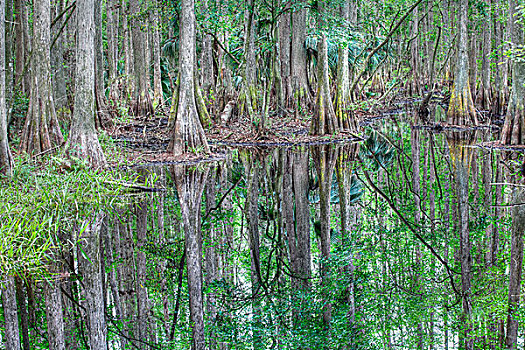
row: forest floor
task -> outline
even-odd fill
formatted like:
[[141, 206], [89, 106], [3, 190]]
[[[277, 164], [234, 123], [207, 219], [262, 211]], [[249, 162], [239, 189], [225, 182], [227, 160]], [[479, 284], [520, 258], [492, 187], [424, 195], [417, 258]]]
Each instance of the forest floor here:
[[[354, 142], [363, 139], [356, 133], [343, 131], [336, 135], [322, 136], [313, 136], [309, 134], [310, 119], [297, 119], [289, 117], [270, 118], [266, 129], [262, 132], [257, 132], [248, 117], [241, 117], [231, 120], [226, 126], [218, 124], [205, 128], [211, 154], [186, 154], [179, 156], [174, 156], [166, 151], [172, 136], [171, 130], [168, 126], [168, 117], [162, 113], [146, 118], [135, 118], [124, 123], [117, 122], [106, 129], [107, 134], [111, 137], [118, 149], [122, 150], [122, 155], [128, 164], [161, 163], [194, 163], [205, 160], [210, 161], [222, 159], [228, 150], [234, 148], [265, 147], [286, 147], [305, 146]], [[356, 115], [363, 125], [369, 123], [375, 119], [381, 118], [381, 114], [374, 114], [358, 111]]]

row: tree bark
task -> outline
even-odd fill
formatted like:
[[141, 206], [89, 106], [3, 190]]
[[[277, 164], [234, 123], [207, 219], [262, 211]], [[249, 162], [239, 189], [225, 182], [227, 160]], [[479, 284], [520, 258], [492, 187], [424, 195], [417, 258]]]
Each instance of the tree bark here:
[[310, 135], [331, 135], [340, 133], [334, 108], [331, 97], [330, 90], [327, 40], [325, 31], [327, 28], [323, 18], [326, 14], [325, 3], [326, 0], [322, 0], [318, 2], [319, 11], [318, 26], [319, 31], [317, 49], [318, 54], [317, 73], [317, 89], [316, 102], [311, 124], [310, 131]]
[[21, 139], [21, 150], [29, 154], [42, 152], [63, 143], [63, 137], [61, 132], [56, 114], [51, 81], [50, 54], [50, 0], [43, 0], [34, 2], [33, 23], [33, 42], [31, 80], [31, 91], [28, 114], [26, 120]]
[[77, 0], [78, 28], [77, 34], [78, 40], [76, 59], [76, 66], [75, 99], [74, 110], [68, 143], [66, 147], [70, 152], [85, 160], [93, 167], [105, 166], [106, 160], [99, 142], [95, 127], [95, 72], [96, 66], [94, 48], [95, 41], [94, 14], [95, 2], [100, 0]]
[[447, 123], [454, 125], [468, 125], [470, 124], [477, 125], [478, 123], [476, 112], [472, 98], [471, 89], [469, 82], [469, 59], [468, 48], [469, 44], [467, 27], [468, 21], [468, 0], [460, 0], [458, 4], [459, 15], [458, 28], [458, 50], [453, 88], [452, 87], [451, 97], [447, 114]]
[[[501, 143], [508, 145], [521, 145], [525, 143], [525, 62], [516, 60], [512, 62], [513, 67], [512, 72], [512, 90], [504, 125], [501, 136]], [[512, 45], [512, 49], [515, 50], [521, 45], [525, 43], [523, 31], [523, 25], [517, 18], [518, 9], [516, 0], [510, 0], [509, 17]]]
[[307, 58], [305, 45], [307, 34], [307, 15], [308, 11], [306, 7], [300, 7], [292, 13], [292, 31], [290, 59], [291, 59], [291, 80], [294, 102], [294, 111], [296, 119], [306, 114], [312, 99], [307, 79]]
[[57, 273], [61, 272], [61, 266], [58, 261], [50, 262], [50, 272], [52, 275], [48, 280], [43, 282], [44, 286], [45, 305], [46, 309], [47, 329], [48, 340], [49, 346], [49, 350], [66, 350], [65, 343], [64, 321], [63, 312], [62, 297], [60, 287], [61, 282], [57, 274]]
[[[350, 98], [349, 61], [348, 63], [349, 55], [347, 44], [340, 44], [338, 51], [336, 97], [336, 103], [335, 110], [339, 128], [345, 130], [351, 130], [355, 129], [355, 123], [350, 120], [351, 116], [349, 109]], [[345, 23], [347, 31], [349, 33], [350, 7], [350, 0], [347, 0], [341, 5], [340, 10], [341, 18]], [[352, 25], [356, 25], [356, 23], [351, 23]]]
[[145, 33], [142, 31], [143, 23], [141, 16], [140, 0], [130, 0], [130, 10], [132, 18], [131, 24], [132, 28], [133, 63], [133, 71], [135, 80], [134, 93], [134, 98], [132, 111], [135, 116], [146, 117], [154, 114], [153, 106], [149, 92], [149, 72], [146, 63], [146, 51], [144, 45], [146, 41]]
[[176, 109], [172, 108], [171, 117], [174, 117], [174, 126], [172, 139], [167, 149], [175, 155], [179, 155], [188, 152], [196, 152], [203, 151], [209, 154], [209, 149], [205, 134], [197, 112], [195, 92], [195, 77], [196, 55], [195, 51], [196, 39], [196, 32], [195, 5], [194, 0], [183, 0], [182, 5], [180, 28], [180, 50], [179, 54], [180, 66], [180, 82], [178, 90], [178, 98], [176, 102]]
[[7, 127], [8, 127], [7, 112], [5, 82], [6, 82], [5, 71], [5, 28], [5, 0], [0, 0], [0, 175], [6, 175], [10, 177], [12, 175], [13, 165], [13, 160], [9, 146]]

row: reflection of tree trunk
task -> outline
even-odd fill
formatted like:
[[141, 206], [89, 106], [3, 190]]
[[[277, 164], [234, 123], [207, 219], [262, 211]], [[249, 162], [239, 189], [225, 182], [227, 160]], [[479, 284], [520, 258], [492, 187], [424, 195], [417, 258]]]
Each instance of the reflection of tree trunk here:
[[6, 349], [11, 349], [16, 350], [20, 349], [19, 323], [18, 320], [17, 307], [15, 283], [15, 278], [12, 276], [7, 276], [2, 284], [1, 289], [4, 319], [5, 323], [5, 341]]
[[[311, 147], [312, 154], [317, 172], [319, 184], [320, 209], [320, 236], [322, 261], [321, 266], [321, 277], [324, 288], [326, 288], [330, 282], [330, 273], [327, 260], [330, 258], [331, 242], [330, 211], [331, 187], [334, 170], [338, 152], [333, 146], [329, 145], [325, 146]], [[325, 305], [323, 308], [323, 320], [326, 328], [330, 328], [332, 306], [329, 295], [325, 291], [324, 299]]]
[[173, 172], [181, 210], [182, 220], [182, 224], [185, 234], [185, 251], [186, 255], [188, 284], [190, 317], [192, 330], [193, 346], [193, 350], [204, 350], [206, 346], [204, 332], [204, 319], [202, 285], [202, 234], [200, 226], [200, 208], [202, 195], [209, 169], [203, 170], [182, 166], [173, 168]]
[[465, 350], [474, 350], [474, 338], [471, 319], [472, 311], [471, 289], [472, 273], [472, 264], [471, 247], [469, 227], [469, 209], [468, 205], [469, 197], [469, 167], [471, 159], [471, 149], [468, 147], [474, 138], [472, 134], [463, 135], [459, 134], [448, 138], [451, 159], [454, 167], [454, 172], [456, 193], [458, 204], [458, 212], [460, 243], [460, 253], [462, 295], [463, 315], [461, 316], [464, 330], [462, 336]]
[[103, 350], [107, 349], [107, 333], [105, 315], [105, 311], [103, 287], [103, 279], [101, 267], [101, 238], [100, 234], [102, 227], [104, 214], [100, 213], [90, 221], [85, 221], [81, 237], [82, 254], [79, 254], [79, 264], [82, 268], [84, 291], [86, 299], [86, 309], [89, 326], [89, 340], [90, 348]]
[[134, 242], [130, 227], [127, 226], [130, 219], [129, 215], [123, 212], [118, 214], [118, 231], [120, 240], [119, 244], [122, 263], [120, 266], [119, 281], [120, 282], [119, 293], [121, 296], [123, 316], [123, 333], [137, 339], [137, 334], [134, 333], [134, 324], [136, 320], [136, 293], [134, 281], [135, 279], [134, 275], [135, 263], [133, 253], [134, 249], [133, 242]]
[[525, 203], [525, 190], [522, 188], [515, 188], [512, 203], [518, 204], [512, 208], [511, 250], [509, 276], [508, 308], [507, 321], [506, 349], [517, 349], [518, 325], [517, 315], [519, 306], [524, 248], [523, 236], [525, 232], [525, 206], [519, 204]]
[[[214, 223], [209, 220], [209, 228], [204, 232], [205, 236], [205, 282], [210, 291], [207, 295], [206, 311], [208, 315], [209, 323], [211, 325], [212, 333], [210, 336], [210, 348], [214, 349], [217, 348], [216, 337], [213, 331], [216, 325], [217, 309], [216, 305], [217, 303], [215, 292], [210, 287], [218, 278], [217, 254], [216, 250], [217, 234], [217, 228], [215, 223]], [[208, 179], [206, 186], [206, 211], [207, 213], [215, 207], [216, 203], [216, 191], [217, 169], [214, 167], [211, 175]]]
[[[350, 282], [346, 292], [346, 301], [349, 305], [349, 310], [347, 315], [350, 328], [354, 326], [356, 309], [355, 308], [354, 283], [354, 273], [355, 269], [353, 251], [352, 226], [352, 209], [350, 201], [351, 193], [350, 195], [352, 175], [352, 161], [355, 160], [355, 155], [359, 146], [355, 144], [343, 148], [340, 152], [337, 162], [337, 175], [339, 199], [339, 206], [341, 221], [341, 237], [343, 249], [349, 252], [349, 257], [348, 266], [345, 267], [345, 273], [350, 276]], [[351, 346], [351, 341], [348, 345]]]
[[[60, 289], [60, 285], [61, 283], [57, 275], [53, 275], [48, 281], [44, 281], [44, 289], [46, 310], [47, 326], [49, 346], [49, 350], [66, 350], [65, 345], [64, 322], [63, 314], [62, 297]], [[50, 273], [57, 273], [61, 271], [61, 267], [60, 263], [55, 261], [50, 263]]]
[[261, 164], [255, 159], [251, 159], [250, 165], [244, 168], [249, 169], [248, 173], [245, 212], [248, 227], [251, 263], [252, 306], [253, 330], [253, 345], [254, 349], [259, 349], [263, 348], [263, 343], [259, 329], [261, 325], [260, 319], [262, 311], [258, 295], [262, 286], [261, 276], [260, 257], [259, 245], [260, 237], [259, 239], [258, 204], [260, 173]]
[[28, 314], [26, 305], [26, 301], [24, 287], [24, 281], [18, 275], [15, 279], [16, 289], [16, 294], [17, 302], [19, 310], [21, 331], [22, 335], [22, 345], [23, 350], [30, 350], [31, 347], [29, 337], [29, 331]]
[[146, 244], [147, 228], [148, 203], [146, 199], [137, 204], [136, 210], [137, 212], [137, 236], [136, 259], [136, 277], [135, 288], [137, 292], [137, 316], [138, 320], [137, 325], [137, 336], [144, 341], [147, 341], [150, 333], [148, 329], [148, 320], [150, 313], [150, 309], [148, 295], [145, 283], [147, 279], [146, 262], [146, 256], [144, 250]]

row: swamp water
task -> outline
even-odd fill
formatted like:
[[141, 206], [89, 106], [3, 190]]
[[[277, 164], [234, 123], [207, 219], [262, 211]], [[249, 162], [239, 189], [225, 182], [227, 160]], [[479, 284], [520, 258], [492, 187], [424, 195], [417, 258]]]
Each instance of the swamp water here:
[[[49, 271], [55, 272], [52, 283], [17, 280], [20, 314], [30, 318], [25, 331], [33, 344], [47, 345], [45, 304], [53, 291], [62, 310], [67, 349], [86, 348], [94, 324], [105, 328], [110, 349], [190, 349], [193, 331], [203, 331], [209, 349], [414, 349], [418, 348], [457, 349], [466, 335], [482, 347], [501, 344], [500, 327], [506, 320], [509, 281], [511, 194], [520, 191], [521, 167], [516, 153], [478, 146], [496, 136], [488, 129], [440, 132], [399, 123], [395, 114], [366, 128], [367, 139], [357, 143], [286, 148], [250, 148], [233, 150], [224, 161], [194, 165], [146, 166], [135, 169], [145, 185], [139, 193], [125, 194], [125, 203], [104, 206], [76, 233], [62, 231], [61, 247], [53, 247]], [[203, 319], [190, 319], [190, 309], [203, 307]], [[87, 311], [102, 305], [106, 314], [93, 315]], [[465, 302], [472, 311], [465, 322]], [[464, 289], [465, 278], [471, 285]]]

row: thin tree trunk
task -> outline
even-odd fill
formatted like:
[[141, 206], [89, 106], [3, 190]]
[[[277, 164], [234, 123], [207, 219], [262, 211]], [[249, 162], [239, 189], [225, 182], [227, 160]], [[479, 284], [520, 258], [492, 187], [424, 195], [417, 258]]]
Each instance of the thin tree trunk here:
[[5, 72], [5, 0], [0, 0], [0, 174], [11, 176], [13, 167], [13, 160], [9, 146], [7, 129], [8, 125], [7, 114], [5, 82], [6, 81]]

